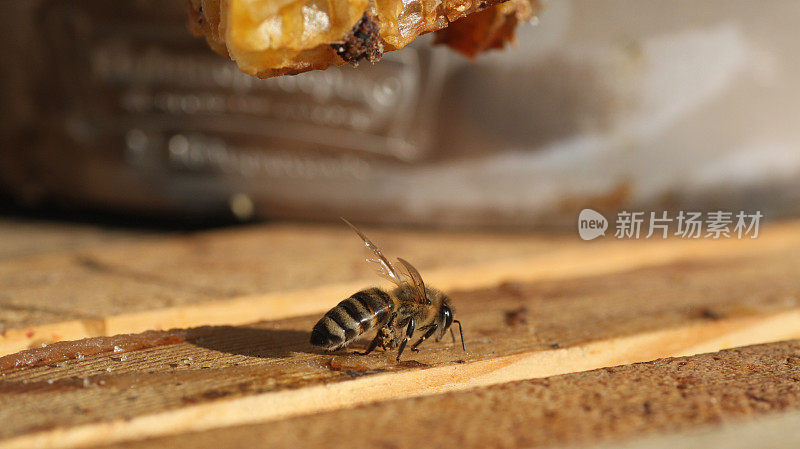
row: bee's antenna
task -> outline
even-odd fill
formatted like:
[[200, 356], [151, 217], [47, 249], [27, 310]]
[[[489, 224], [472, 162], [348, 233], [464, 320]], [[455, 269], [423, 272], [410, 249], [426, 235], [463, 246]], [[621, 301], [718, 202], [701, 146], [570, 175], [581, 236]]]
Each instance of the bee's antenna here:
[[465, 352], [466, 350], [466, 348], [463, 337], [463, 331], [461, 323], [459, 320], [453, 320], [453, 322], [458, 324], [459, 326], [459, 330], [462, 343], [462, 348]]

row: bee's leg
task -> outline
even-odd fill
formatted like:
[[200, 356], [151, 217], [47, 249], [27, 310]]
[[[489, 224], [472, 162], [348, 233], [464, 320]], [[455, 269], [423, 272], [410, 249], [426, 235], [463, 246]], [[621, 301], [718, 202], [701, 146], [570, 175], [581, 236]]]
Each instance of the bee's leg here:
[[393, 312], [388, 321], [378, 332], [378, 336], [382, 337], [380, 345], [383, 350], [392, 349], [398, 346], [395, 342], [396, 338], [394, 336], [395, 332], [394, 327], [394, 322], [397, 316], [397, 312]]
[[[451, 326], [450, 331], [451, 337], [454, 343], [456, 342], [454, 334], [452, 327]], [[435, 340], [437, 342], [441, 341], [443, 335], [439, 335], [441, 336], [437, 336]]]
[[390, 318], [385, 327], [389, 329], [390, 331], [393, 330], [394, 326], [394, 320], [396, 319], [397, 315], [396, 311], [395, 313], [394, 311], [390, 317]]
[[431, 328], [427, 330], [419, 340], [410, 347], [411, 351], [416, 352], [420, 351], [416, 348], [428, 338], [437, 330], [438, 326], [437, 324], [434, 324]]
[[380, 335], [381, 334], [377, 335], [376, 336], [370, 344], [368, 348], [365, 352], [356, 352], [356, 354], [363, 355], [367, 355], [371, 353], [378, 345], [382, 340]]
[[380, 338], [380, 344], [381, 348], [385, 351], [388, 349], [393, 349], [392, 343], [394, 342], [393, 332], [390, 328], [386, 327], [382, 327], [377, 333], [376, 338]]
[[415, 321], [412, 316], [408, 321], [408, 325], [406, 330], [406, 334], [399, 346], [398, 354], [396, 359], [399, 363], [400, 357], [407, 343], [408, 339], [412, 337], [415, 329]]

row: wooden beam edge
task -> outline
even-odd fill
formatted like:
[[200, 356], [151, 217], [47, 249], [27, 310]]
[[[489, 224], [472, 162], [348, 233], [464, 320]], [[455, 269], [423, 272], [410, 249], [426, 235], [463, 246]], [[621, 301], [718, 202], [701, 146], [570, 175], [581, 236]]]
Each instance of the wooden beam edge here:
[[216, 401], [123, 420], [101, 422], [38, 432], [0, 441], [0, 449], [57, 448], [69, 449], [185, 433], [229, 426], [262, 422], [353, 407], [381, 401], [437, 394], [521, 380], [545, 377], [606, 367], [654, 360], [660, 358], [692, 355], [736, 347], [800, 338], [800, 308], [776, 314], [699, 322], [680, 327], [597, 341], [578, 346], [559, 349], [529, 352], [467, 363], [376, 375], [330, 384]]

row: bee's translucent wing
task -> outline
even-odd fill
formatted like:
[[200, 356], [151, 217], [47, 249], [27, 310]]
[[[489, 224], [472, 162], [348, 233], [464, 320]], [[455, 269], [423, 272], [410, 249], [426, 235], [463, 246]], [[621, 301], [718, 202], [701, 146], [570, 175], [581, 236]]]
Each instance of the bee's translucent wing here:
[[404, 274], [408, 277], [416, 292], [417, 300], [420, 304], [430, 304], [422, 278], [418, 271], [408, 262], [401, 258], [397, 258], [400, 265], [401, 271]]
[[366, 248], [371, 251], [371, 255], [375, 255], [375, 258], [366, 258], [368, 262], [376, 264], [378, 267], [378, 274], [398, 285], [402, 285], [404, 281], [392, 265], [383, 254], [381, 250], [365, 236], [362, 232], [346, 219], [341, 218], [363, 241]]

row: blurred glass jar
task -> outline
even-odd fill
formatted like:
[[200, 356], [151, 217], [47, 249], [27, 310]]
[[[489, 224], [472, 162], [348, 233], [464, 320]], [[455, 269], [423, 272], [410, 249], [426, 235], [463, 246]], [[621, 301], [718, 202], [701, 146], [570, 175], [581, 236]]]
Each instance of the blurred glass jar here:
[[372, 172], [371, 163], [406, 164], [428, 156], [430, 129], [439, 87], [431, 77], [438, 74], [429, 52], [413, 50], [389, 55], [382, 64], [357, 70], [347, 67], [261, 81], [240, 73], [232, 63], [210, 51], [203, 41], [187, 33], [183, 1], [65, 1], [3, 2], [0, 7], [15, 27], [3, 53], [16, 63], [4, 65], [2, 90], [12, 100], [4, 105], [2, 176], [5, 186], [21, 201], [32, 204], [49, 198], [64, 203], [133, 212], [214, 216], [231, 212], [240, 217], [298, 215], [318, 218], [317, 208], [332, 210], [347, 206]]
[[800, 155], [795, 142], [800, 141], [800, 65], [791, 20], [800, 10], [793, 0], [773, 0], [758, 6], [746, 1], [677, 2], [605, 0], [547, 2], [538, 27], [522, 27], [518, 48], [483, 56], [475, 64], [425, 41], [386, 56], [382, 62], [265, 80], [249, 78], [186, 31], [182, 0], [34, 0], [0, 2], [0, 13], [9, 18], [9, 38], [0, 41], [6, 61], [1, 70], [0, 183], [14, 198], [30, 206], [50, 202], [76, 207], [180, 218], [235, 216], [242, 219], [281, 217], [328, 219], [344, 215], [360, 221], [459, 226], [571, 225], [583, 206], [607, 212], [624, 208], [758, 208], [770, 216], [795, 214], [798, 210]]

